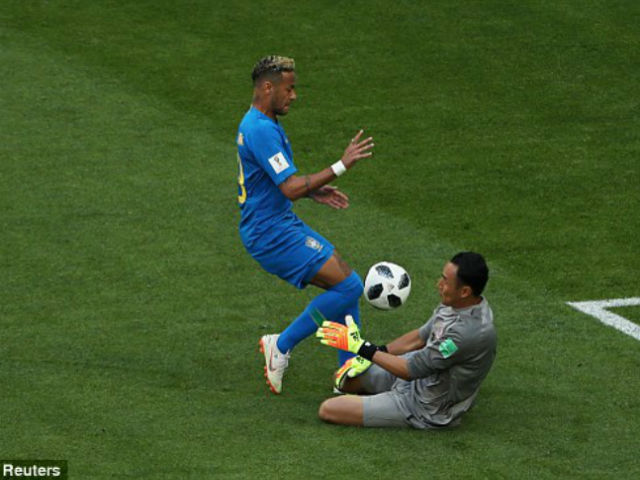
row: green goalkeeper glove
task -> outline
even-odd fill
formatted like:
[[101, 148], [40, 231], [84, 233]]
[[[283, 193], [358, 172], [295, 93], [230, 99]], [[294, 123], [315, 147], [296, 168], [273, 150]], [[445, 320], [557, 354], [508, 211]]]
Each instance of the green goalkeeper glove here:
[[377, 351], [377, 347], [361, 338], [358, 326], [354, 321], [352, 315], [347, 315], [345, 318], [346, 325], [325, 320], [317, 331], [316, 334], [322, 344], [353, 353], [357, 354], [370, 361], [373, 355]]
[[334, 385], [338, 390], [342, 390], [347, 379], [349, 378], [353, 378], [362, 374], [368, 370], [372, 364], [368, 359], [358, 356], [349, 359], [334, 373]]

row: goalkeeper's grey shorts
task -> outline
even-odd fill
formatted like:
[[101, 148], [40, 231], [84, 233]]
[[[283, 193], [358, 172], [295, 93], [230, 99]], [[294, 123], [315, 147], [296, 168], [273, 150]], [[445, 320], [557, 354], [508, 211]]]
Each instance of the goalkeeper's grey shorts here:
[[406, 418], [406, 414], [401, 410], [396, 401], [394, 392], [385, 392], [371, 396], [362, 396], [363, 408], [363, 425], [366, 427], [412, 427]]
[[407, 421], [405, 412], [400, 408], [397, 397], [397, 393], [389, 391], [397, 378], [389, 372], [376, 365], [372, 365], [360, 378], [361, 383], [366, 392], [374, 395], [361, 397], [363, 404], [363, 425], [366, 427], [411, 427], [411, 424]]

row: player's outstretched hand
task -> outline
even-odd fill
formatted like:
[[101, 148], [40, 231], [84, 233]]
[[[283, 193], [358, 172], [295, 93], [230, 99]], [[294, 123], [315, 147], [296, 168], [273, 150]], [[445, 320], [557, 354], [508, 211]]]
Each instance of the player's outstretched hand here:
[[374, 147], [373, 138], [371, 137], [361, 140], [364, 130], [361, 129], [351, 141], [345, 150], [341, 159], [346, 169], [349, 169], [360, 159], [372, 156], [373, 153], [371, 149]]
[[336, 187], [329, 185], [325, 185], [310, 193], [309, 196], [317, 202], [323, 204], [327, 205], [335, 209], [343, 209], [349, 207], [349, 199], [347, 195], [342, 192]]
[[351, 315], [347, 315], [345, 318], [346, 325], [325, 320], [317, 331], [316, 334], [322, 344], [346, 351], [358, 354], [360, 347], [366, 342], [361, 338], [358, 326]]

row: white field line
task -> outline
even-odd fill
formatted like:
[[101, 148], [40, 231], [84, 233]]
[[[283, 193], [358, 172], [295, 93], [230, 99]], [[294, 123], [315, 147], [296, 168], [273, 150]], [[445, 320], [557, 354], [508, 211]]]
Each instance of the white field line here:
[[632, 322], [621, 316], [606, 310], [608, 308], [635, 306], [640, 306], [640, 297], [631, 297], [633, 298], [613, 299], [597, 301], [565, 302], [570, 306], [580, 311], [596, 318], [604, 324], [612, 327], [640, 341], [640, 326]]

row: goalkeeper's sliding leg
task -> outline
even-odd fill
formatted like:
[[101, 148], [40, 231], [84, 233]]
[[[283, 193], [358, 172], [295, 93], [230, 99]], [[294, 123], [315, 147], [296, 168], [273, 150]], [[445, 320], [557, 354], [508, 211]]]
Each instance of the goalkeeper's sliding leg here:
[[340, 369], [336, 373], [334, 380], [339, 381], [342, 374], [341, 390], [352, 395], [344, 395], [327, 399], [320, 406], [318, 414], [323, 421], [336, 424], [356, 426], [375, 427], [411, 427], [406, 418], [406, 413], [399, 408], [397, 400], [397, 392], [390, 390], [398, 378], [377, 365], [367, 365], [368, 361], [356, 356], [350, 363], [354, 365], [351, 372], [352, 376]]
[[363, 404], [362, 397], [354, 395], [344, 395], [325, 400], [321, 405], [318, 412], [320, 419], [326, 422], [336, 424], [358, 426], [363, 426]]

